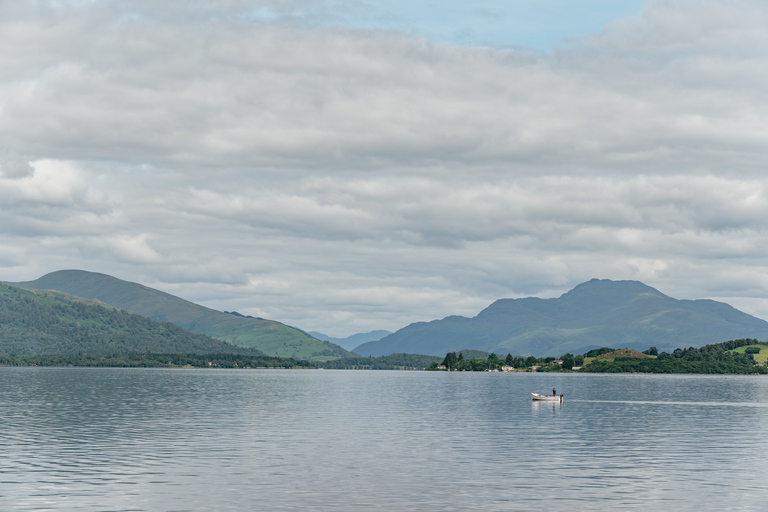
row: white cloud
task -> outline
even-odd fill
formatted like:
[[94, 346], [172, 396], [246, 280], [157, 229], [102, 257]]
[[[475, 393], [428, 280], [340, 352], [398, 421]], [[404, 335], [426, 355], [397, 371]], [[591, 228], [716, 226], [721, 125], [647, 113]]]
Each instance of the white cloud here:
[[31, 175], [11, 183], [17, 190], [23, 199], [40, 203], [61, 205], [66, 204], [71, 205], [82, 203], [86, 198], [88, 188], [84, 178], [78, 168], [70, 162], [60, 162], [49, 160], [41, 160], [31, 164], [33, 171]]
[[104, 258], [103, 252], [107, 252], [106, 256], [110, 258], [115, 260], [133, 264], [139, 264], [162, 263], [162, 257], [151, 245], [146, 234], [134, 236], [127, 235], [105, 236], [85, 241], [84, 247], [91, 251], [95, 251], [98, 257]]

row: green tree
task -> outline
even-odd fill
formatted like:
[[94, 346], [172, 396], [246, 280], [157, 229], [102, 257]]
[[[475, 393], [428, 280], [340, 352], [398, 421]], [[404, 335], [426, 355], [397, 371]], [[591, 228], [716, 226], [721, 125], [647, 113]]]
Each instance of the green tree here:
[[469, 369], [472, 371], [483, 371], [488, 368], [487, 360], [483, 360], [475, 358], [469, 359]]
[[510, 352], [508, 353], [505, 360], [505, 365], [510, 367], [514, 366], [514, 359]]
[[452, 369], [456, 364], [458, 360], [458, 359], [455, 352], [449, 352], [446, 356], [442, 362], [442, 364], [446, 366], [447, 369]]
[[574, 356], [570, 353], [567, 353], [561, 357], [562, 363], [562, 368], [566, 370], [571, 370], [575, 365], [575, 360]]
[[583, 355], [576, 355], [574, 358], [575, 362], [575, 366], [583, 366], [584, 364], [584, 359], [585, 359]]

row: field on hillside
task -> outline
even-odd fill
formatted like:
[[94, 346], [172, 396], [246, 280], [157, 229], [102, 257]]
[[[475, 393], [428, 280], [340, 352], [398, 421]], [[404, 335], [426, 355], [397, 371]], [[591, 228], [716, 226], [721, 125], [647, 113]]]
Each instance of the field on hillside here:
[[760, 353], [752, 355], [758, 364], [765, 365], [768, 363], [768, 347], [761, 345], [751, 345], [747, 346], [738, 348], [731, 351], [733, 353], [745, 353], [746, 349], [750, 347], [755, 347], [760, 348]]

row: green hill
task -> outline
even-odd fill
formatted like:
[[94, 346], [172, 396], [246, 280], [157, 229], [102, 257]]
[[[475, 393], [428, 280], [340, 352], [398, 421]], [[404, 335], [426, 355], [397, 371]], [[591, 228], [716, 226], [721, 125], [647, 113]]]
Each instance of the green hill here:
[[58, 290], [74, 296], [98, 300], [104, 303], [154, 320], [173, 323], [191, 332], [203, 334], [236, 346], [257, 349], [270, 356], [291, 357], [298, 359], [323, 360], [351, 356], [349, 352], [334, 344], [318, 340], [300, 330], [275, 321], [221, 312], [193, 303], [167, 293], [136, 283], [121, 280], [111, 276], [79, 270], [64, 270], [48, 274], [34, 281], [14, 283], [23, 289]]
[[263, 355], [258, 350], [236, 347], [204, 335], [189, 332], [171, 323], [162, 323], [90, 300], [85, 300], [70, 296], [62, 292], [26, 290], [0, 282], [0, 354], [17, 356], [34, 355], [67, 355], [108, 356], [133, 353], [232, 353], [256, 355]]
[[497, 300], [473, 318], [454, 316], [435, 321], [414, 323], [382, 339], [359, 346], [354, 351], [363, 356], [378, 356], [401, 352], [440, 355], [468, 348], [501, 354], [545, 356], [559, 356], [566, 353], [579, 354], [604, 346], [620, 346], [642, 351], [652, 346], [665, 351], [741, 338], [768, 339], [768, 322], [743, 313], [727, 304], [710, 300], [676, 300], [638, 281], [617, 281], [593, 279], [576, 287], [558, 298], [547, 299], [531, 298]]
[[[767, 349], [766, 344], [753, 339], [740, 339], [709, 345], [699, 348], [676, 349], [672, 353], [662, 352], [656, 357], [638, 357], [638, 354], [606, 354], [596, 359], [585, 367], [582, 371], [596, 373], [640, 373], [735, 374], [768, 374], [768, 368], [758, 364], [751, 352], [760, 352]], [[748, 352], [747, 347], [755, 349]]]

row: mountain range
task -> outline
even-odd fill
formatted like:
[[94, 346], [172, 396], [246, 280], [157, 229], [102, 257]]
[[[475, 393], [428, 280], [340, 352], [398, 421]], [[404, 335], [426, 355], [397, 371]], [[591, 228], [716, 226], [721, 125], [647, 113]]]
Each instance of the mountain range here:
[[235, 312], [221, 312], [193, 303], [172, 295], [137, 283], [122, 280], [108, 275], [80, 270], [63, 270], [50, 273], [36, 280], [11, 284], [25, 289], [36, 290], [56, 290], [77, 297], [97, 300], [105, 304], [161, 322], [170, 322], [190, 332], [203, 334], [235, 346], [258, 350], [270, 356], [289, 357], [312, 360], [345, 357], [352, 355], [348, 351], [335, 344], [319, 340], [300, 330], [275, 321], [241, 315]]
[[[577, 354], [605, 346], [643, 350], [653, 346], [665, 351], [742, 338], [768, 339], [768, 322], [743, 313], [727, 304], [710, 300], [676, 300], [638, 281], [590, 280], [557, 298], [543, 299], [535, 297], [497, 300], [473, 318], [450, 316], [441, 320], [413, 323], [393, 333], [374, 331], [343, 338], [333, 338], [314, 331], [308, 333], [275, 321], [243, 315], [237, 312], [220, 312], [145, 286], [103, 274], [76, 270], [64, 270], [51, 273], [33, 281], [14, 283], [19, 287], [31, 290], [54, 290], [123, 310], [160, 322], [169, 322], [190, 332], [206, 335], [231, 347], [262, 351], [265, 355], [314, 360], [325, 360], [354, 356], [347, 350], [357, 344], [353, 352], [362, 356], [381, 356], [396, 353], [422, 354], [444, 356], [447, 352], [469, 350], [518, 355], [559, 356], [567, 352]], [[19, 339], [21, 326], [16, 326], [14, 336]], [[344, 343], [346, 349], [334, 342]]]
[[468, 348], [503, 354], [545, 356], [560, 356], [567, 352], [578, 354], [605, 346], [644, 350], [655, 345], [660, 352], [741, 338], [768, 339], [768, 322], [742, 312], [725, 303], [709, 300], [676, 300], [638, 281], [617, 281], [593, 279], [576, 287], [558, 298], [544, 299], [534, 297], [497, 300], [473, 318], [452, 316], [439, 320], [411, 324], [377, 341], [365, 343], [355, 348], [354, 352], [363, 356], [378, 356], [400, 352], [439, 355]]

